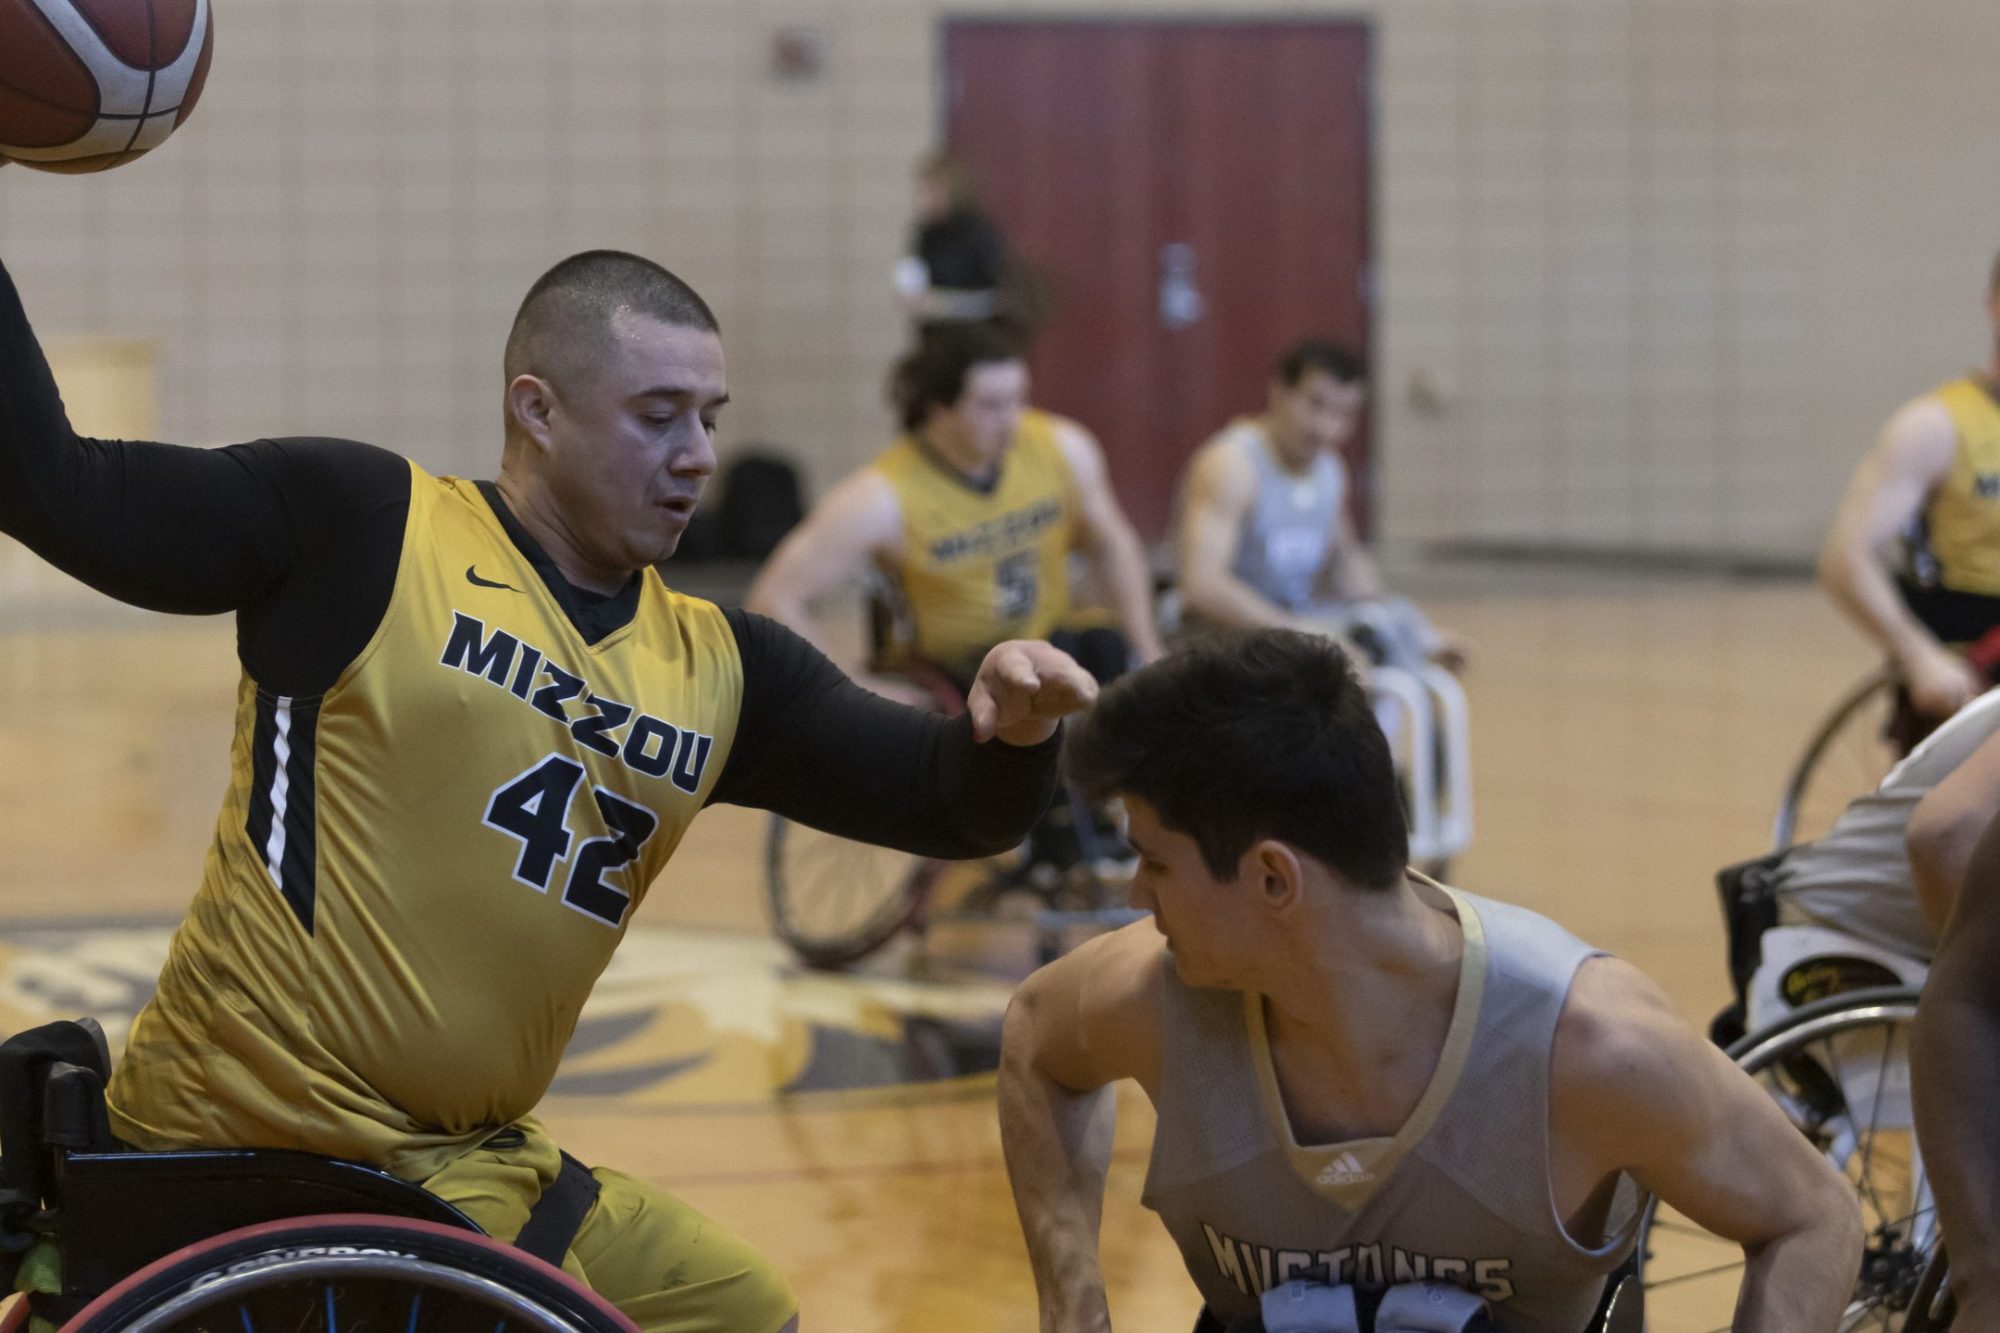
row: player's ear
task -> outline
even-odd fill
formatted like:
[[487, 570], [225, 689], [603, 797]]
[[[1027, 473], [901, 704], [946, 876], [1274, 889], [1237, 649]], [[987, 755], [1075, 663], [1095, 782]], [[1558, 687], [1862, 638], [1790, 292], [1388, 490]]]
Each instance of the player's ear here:
[[531, 374], [524, 373], [515, 377], [507, 386], [506, 394], [508, 415], [520, 432], [545, 451], [551, 447], [550, 418], [554, 405], [554, 396], [550, 385], [544, 380]]
[[1254, 845], [1249, 853], [1260, 897], [1266, 906], [1277, 911], [1287, 910], [1299, 901], [1304, 889], [1304, 868], [1297, 853], [1286, 844], [1274, 839], [1263, 839]]

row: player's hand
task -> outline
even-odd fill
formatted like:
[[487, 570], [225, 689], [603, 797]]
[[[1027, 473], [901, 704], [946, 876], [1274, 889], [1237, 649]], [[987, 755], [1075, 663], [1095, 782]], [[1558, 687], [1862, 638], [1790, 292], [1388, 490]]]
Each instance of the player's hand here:
[[996, 737], [1008, 745], [1025, 746], [1037, 745], [1053, 734], [1060, 719], [1090, 706], [1096, 700], [1097, 682], [1067, 654], [1042, 641], [1012, 640], [994, 647], [982, 661], [967, 700], [976, 739], [983, 742]]
[[1933, 719], [1948, 718], [1984, 690], [1984, 684], [1975, 668], [1939, 645], [1926, 644], [1901, 663], [1907, 689], [1913, 705], [1920, 714]]

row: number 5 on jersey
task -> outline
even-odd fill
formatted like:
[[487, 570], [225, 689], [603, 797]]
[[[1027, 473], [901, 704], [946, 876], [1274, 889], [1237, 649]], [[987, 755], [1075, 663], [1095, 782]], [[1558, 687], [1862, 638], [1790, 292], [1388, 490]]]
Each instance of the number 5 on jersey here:
[[[582, 765], [562, 754], [553, 754], [495, 790], [490, 799], [482, 823], [520, 841], [521, 847], [513, 873], [515, 880], [546, 894], [557, 865], [568, 856], [575, 836], [567, 818], [573, 794], [586, 773]], [[631, 901], [631, 892], [605, 881], [605, 876], [628, 869], [658, 826], [654, 813], [599, 786], [590, 790], [608, 835], [585, 840], [577, 849], [560, 901], [566, 905], [614, 927], [620, 924]]]

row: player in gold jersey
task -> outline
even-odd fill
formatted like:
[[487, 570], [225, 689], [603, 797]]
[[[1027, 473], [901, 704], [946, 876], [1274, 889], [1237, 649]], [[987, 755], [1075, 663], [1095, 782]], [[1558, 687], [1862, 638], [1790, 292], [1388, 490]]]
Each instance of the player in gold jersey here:
[[[1011, 638], [1045, 639], [1071, 629], [1068, 556], [1081, 550], [1110, 599], [1122, 639], [1102, 629], [1067, 640], [1100, 679], [1123, 672], [1131, 655], [1148, 662], [1160, 654], [1144, 551], [1113, 495], [1099, 446], [1078, 423], [1027, 407], [1028, 368], [1015, 344], [990, 325], [939, 330], [927, 337], [898, 372], [896, 395], [905, 433], [871, 463], [836, 485], [774, 553], [753, 586], [746, 604], [823, 645], [812, 605], [872, 567], [886, 576], [909, 616], [913, 654], [961, 686], [990, 645]], [[902, 684], [875, 676], [872, 686], [893, 697], [909, 696]]]
[[[1910, 705], [1929, 728], [1988, 687], [1987, 674], [1947, 646], [1973, 643], [2000, 624], [2000, 312], [2000, 259], [1996, 259], [1985, 298], [1996, 344], [1984, 372], [1956, 379], [1906, 404], [1893, 416], [1855, 474], [1819, 559], [1820, 579], [1844, 611], [1881, 646], [1904, 683]], [[1893, 573], [1882, 554], [1902, 540], [1908, 559]]]
[[1018, 842], [1053, 791], [1056, 719], [1091, 698], [1093, 682], [1045, 643], [1001, 644], [979, 664], [968, 721], [950, 722], [878, 699], [774, 622], [671, 592], [659, 577], [715, 464], [712, 435], [728, 389], [715, 317], [687, 284], [648, 260], [603, 250], [566, 259], [528, 292], [505, 349], [505, 446], [496, 482], [435, 477], [399, 456], [352, 441], [284, 438], [214, 450], [76, 438], [10, 279], [0, 268], [0, 529], [103, 592], [154, 610], [237, 614], [242, 675], [229, 788], [198, 893], [108, 1090], [114, 1132], [140, 1148], [296, 1148], [370, 1163], [427, 1186], [496, 1236], [512, 1240], [544, 1199], [581, 1198], [581, 1221], [552, 1255], [647, 1329], [775, 1332], [798, 1323], [790, 1287], [755, 1251], [654, 1186], [566, 1161], [533, 1116], [595, 980], [697, 811], [717, 801], [757, 806], [928, 856], [980, 856]]

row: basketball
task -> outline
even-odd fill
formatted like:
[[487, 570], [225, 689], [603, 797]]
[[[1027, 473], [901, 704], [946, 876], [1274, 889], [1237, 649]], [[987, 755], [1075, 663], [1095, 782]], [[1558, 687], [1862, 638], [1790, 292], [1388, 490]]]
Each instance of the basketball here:
[[213, 33], [209, 0], [0, 0], [0, 158], [45, 170], [73, 173], [103, 170], [128, 162], [161, 144], [191, 113], [202, 89], [211, 57]]

